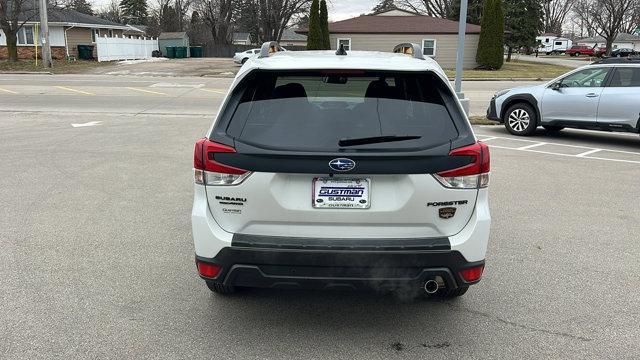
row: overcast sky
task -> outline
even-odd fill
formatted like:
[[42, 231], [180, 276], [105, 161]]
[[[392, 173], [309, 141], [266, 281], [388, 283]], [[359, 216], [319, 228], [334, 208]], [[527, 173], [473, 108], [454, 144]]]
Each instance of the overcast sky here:
[[[329, 14], [329, 20], [334, 21], [341, 20], [357, 16], [363, 13], [367, 13], [380, 1], [376, 0], [328, 0]], [[110, 0], [90, 0], [96, 8], [101, 8], [110, 2]], [[155, 3], [155, 0], [147, 0], [147, 4], [151, 5]]]

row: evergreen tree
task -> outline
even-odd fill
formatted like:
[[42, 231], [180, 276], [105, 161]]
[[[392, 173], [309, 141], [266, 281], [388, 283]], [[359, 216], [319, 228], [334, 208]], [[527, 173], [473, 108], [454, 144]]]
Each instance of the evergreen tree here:
[[325, 0], [321, 0], [320, 5], [320, 11], [319, 16], [322, 35], [322, 48], [326, 50], [331, 50], [330, 36], [328, 22], [328, 14], [327, 5]]
[[309, 25], [307, 41], [307, 50], [321, 50], [323, 46], [322, 39], [322, 30], [320, 25], [319, 10], [319, 5], [318, 0], [313, 0], [310, 10], [309, 21]]
[[94, 13], [90, 3], [86, 0], [70, 0], [67, 4], [67, 8], [86, 14], [90, 15], [94, 15]]
[[502, 9], [502, 4], [501, 0], [484, 0], [485, 4], [482, 12], [481, 23], [481, 29], [476, 58], [477, 63], [482, 67], [488, 69], [496, 70], [501, 68], [503, 64], [504, 24], [504, 17]]
[[543, 20], [544, 14], [541, 3], [537, 0], [505, 0], [504, 4], [505, 8], [505, 44], [508, 48], [507, 62], [511, 61], [511, 55], [514, 48], [525, 47], [533, 47], [536, 43], [535, 37], [539, 34], [543, 32], [544, 26]]
[[393, 9], [397, 8], [396, 7], [394, 3], [394, 0], [381, 0], [372, 10], [373, 13], [376, 13]]
[[148, 17], [146, 0], [121, 0], [120, 5], [121, 10], [122, 8], [122, 15], [125, 20], [126, 24], [132, 24], [145, 25], [147, 22], [147, 17]]

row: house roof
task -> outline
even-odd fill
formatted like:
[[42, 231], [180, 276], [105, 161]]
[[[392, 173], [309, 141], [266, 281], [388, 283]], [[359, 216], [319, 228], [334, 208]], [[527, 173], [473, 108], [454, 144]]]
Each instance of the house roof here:
[[288, 28], [290, 29], [285, 29], [282, 34], [281, 41], [304, 41], [308, 40], [306, 35], [299, 34], [294, 31], [294, 29]]
[[[70, 9], [66, 9], [55, 7], [48, 9], [48, 19], [49, 23], [57, 24], [91, 27], [119, 28], [126, 29], [126, 25], [117, 23], [94, 16], [86, 14]], [[19, 18], [21, 21], [34, 22], [39, 22], [39, 12], [38, 8], [33, 10], [23, 12]]]
[[[621, 42], [625, 41], [626, 42], [630, 41], [635, 42], [640, 42], [640, 36], [638, 36], [626, 33], [619, 33], [614, 41], [615, 42]], [[577, 42], [588, 43], [602, 43], [606, 41], [605, 37], [599, 36], [595, 36], [593, 37], [589, 37], [577, 40]]]
[[[390, 16], [368, 15], [363, 15], [358, 17], [340, 21], [329, 23], [329, 29], [330, 33], [339, 34], [352, 34], [356, 33], [379, 34], [458, 34], [458, 22], [445, 19], [426, 16]], [[466, 33], [471, 34], [475, 34], [480, 33], [480, 26], [471, 24], [466, 24]], [[308, 29], [299, 29], [295, 31], [304, 34], [308, 33]]]
[[187, 36], [186, 32], [162, 32], [164, 33], [160, 33], [158, 38], [159, 40], [176, 39], [181, 39], [187, 37]]

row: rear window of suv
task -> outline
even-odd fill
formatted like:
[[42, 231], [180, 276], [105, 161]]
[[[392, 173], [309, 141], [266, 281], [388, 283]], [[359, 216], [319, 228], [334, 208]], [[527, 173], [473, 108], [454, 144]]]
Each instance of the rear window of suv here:
[[400, 141], [351, 145], [348, 149], [369, 150], [373, 149], [390, 150], [422, 149], [440, 145], [456, 138], [458, 134], [452, 115], [460, 112], [450, 112], [454, 96], [438, 77], [431, 73], [396, 73], [335, 70], [331, 71], [293, 72], [278, 72], [258, 71], [245, 80], [234, 92], [239, 92], [235, 104], [230, 103], [228, 111], [233, 111], [230, 121], [226, 122], [226, 134], [238, 142], [269, 149], [305, 151], [338, 151], [344, 147], [339, 145], [340, 140], [387, 136], [408, 136], [413, 138]]

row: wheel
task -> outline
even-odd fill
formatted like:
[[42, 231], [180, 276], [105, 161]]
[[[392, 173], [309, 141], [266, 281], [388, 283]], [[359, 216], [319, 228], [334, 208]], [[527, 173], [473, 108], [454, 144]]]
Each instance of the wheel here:
[[558, 132], [565, 128], [562, 126], [544, 125], [543, 126], [543, 127], [546, 131], [551, 132]]
[[507, 131], [514, 135], [525, 136], [532, 135], [535, 131], [537, 127], [537, 117], [533, 108], [528, 103], [516, 103], [507, 109], [503, 118], [504, 124]]
[[470, 286], [462, 286], [452, 290], [450, 289], [443, 289], [436, 293], [435, 296], [442, 299], [450, 299], [462, 296], [463, 295], [468, 291], [469, 287]]
[[248, 59], [249, 58], [244, 58], [243, 60], [242, 58], [241, 64], [245, 64]]
[[213, 292], [224, 295], [233, 293], [237, 290], [234, 286], [230, 286], [224, 285], [222, 283], [210, 281], [206, 281], [206, 284], [209, 289]]

